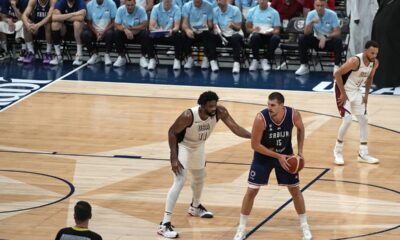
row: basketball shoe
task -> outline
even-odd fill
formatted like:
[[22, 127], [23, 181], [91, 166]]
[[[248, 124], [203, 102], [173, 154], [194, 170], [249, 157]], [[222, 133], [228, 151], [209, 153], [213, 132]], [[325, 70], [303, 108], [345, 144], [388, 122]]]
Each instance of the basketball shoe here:
[[339, 143], [337, 141], [333, 152], [334, 154], [334, 163], [337, 165], [344, 165], [343, 150], [343, 143]]
[[194, 207], [192, 202], [188, 210], [188, 212], [191, 216], [205, 218], [213, 218], [213, 213], [208, 211], [207, 210], [205, 207], [200, 204], [198, 207]]
[[244, 227], [240, 226], [239, 226], [235, 235], [233, 239], [234, 240], [241, 240], [245, 239], [246, 236], [246, 232]]
[[160, 229], [156, 232], [160, 235], [166, 238], [178, 238], [180, 234], [173, 229], [174, 226], [169, 222], [162, 224], [162, 222], [161, 221], [159, 228]]
[[301, 226], [303, 234], [303, 238], [301, 239], [306, 240], [312, 240], [312, 236], [309, 225], [308, 224], [304, 224]]
[[358, 161], [364, 163], [375, 164], [379, 163], [379, 159], [376, 158], [368, 154], [368, 149], [367, 145], [360, 145], [360, 147], [358, 157]]

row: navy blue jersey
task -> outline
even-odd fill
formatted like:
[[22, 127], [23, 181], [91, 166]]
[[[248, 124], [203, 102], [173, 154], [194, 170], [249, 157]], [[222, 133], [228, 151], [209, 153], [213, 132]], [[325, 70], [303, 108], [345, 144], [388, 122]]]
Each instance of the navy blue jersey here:
[[43, 5], [40, 0], [36, 0], [36, 5], [34, 10], [32, 13], [33, 16], [32, 17], [36, 20], [41, 20], [47, 17], [50, 7], [50, 1], [52, 0], [47, 0]]
[[[9, 0], [1, 0], [0, 8], [1, 12], [2, 13], [16, 20], [18, 19], [13, 9]], [[27, 6], [29, 0], [18, 0], [16, 4], [17, 9], [21, 12], [21, 15]]]
[[[268, 109], [261, 110], [261, 113], [264, 119], [266, 126], [262, 135], [261, 144], [267, 148], [281, 154], [289, 155], [293, 154], [293, 150], [291, 141], [292, 135], [292, 130], [294, 125], [293, 122], [293, 116], [294, 112], [293, 108], [288, 107], [284, 107], [285, 114], [283, 120], [279, 123], [275, 123], [270, 117]], [[271, 158], [267, 156], [256, 152], [254, 154], [254, 158]]]
[[82, 0], [75, 0], [73, 5], [70, 7], [67, 2], [67, 0], [59, 0], [56, 2], [55, 9], [58, 9], [61, 13], [62, 14], [66, 14], [74, 12], [78, 12], [78, 11], [83, 9], [86, 10], [86, 5], [84, 1]]

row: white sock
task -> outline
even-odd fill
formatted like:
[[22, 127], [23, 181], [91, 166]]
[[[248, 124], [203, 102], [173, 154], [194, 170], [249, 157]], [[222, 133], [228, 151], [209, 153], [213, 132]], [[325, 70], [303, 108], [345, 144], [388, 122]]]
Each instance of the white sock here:
[[247, 223], [248, 215], [243, 215], [241, 212], [240, 217], [239, 227], [244, 228], [246, 227]]
[[335, 151], [338, 152], [342, 152], [343, 150], [343, 142], [339, 143], [341, 142], [336, 141], [335, 147]]
[[368, 145], [366, 144], [360, 144], [359, 149], [359, 154], [362, 156], [368, 155]]
[[57, 56], [60, 57], [61, 57], [61, 52], [60, 45], [54, 45], [54, 48]]
[[82, 56], [82, 44], [77, 44], [77, 55]]
[[300, 222], [300, 226], [308, 225], [307, 220], [307, 216], [305, 212], [304, 214], [300, 214], [298, 215], [299, 217]]
[[26, 50], [26, 44], [23, 44], [22, 42], [21, 46], [21, 50]]
[[27, 48], [29, 52], [34, 53], [34, 51], [33, 42], [26, 42]]
[[47, 43], [46, 46], [46, 53], [51, 53], [51, 50], [52, 44]]

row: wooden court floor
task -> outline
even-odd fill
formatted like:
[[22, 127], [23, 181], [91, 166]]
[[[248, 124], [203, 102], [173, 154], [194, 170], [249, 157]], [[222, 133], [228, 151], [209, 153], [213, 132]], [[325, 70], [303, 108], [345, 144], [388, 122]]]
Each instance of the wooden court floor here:
[[[166, 194], [173, 181], [168, 160], [167, 130], [178, 115], [185, 109], [195, 105], [198, 95], [209, 88], [196, 87], [100, 83], [72, 81], [59, 81], [43, 91], [32, 96], [0, 114], [0, 239], [23, 239], [42, 240], [53, 239], [59, 228], [73, 225], [73, 205], [80, 200], [89, 201], [93, 207], [93, 218], [90, 223], [90, 228], [99, 233], [107, 240], [149, 239], [162, 239], [155, 233], [162, 218]], [[306, 129], [305, 153], [306, 167], [301, 173], [301, 187], [307, 187], [304, 192], [310, 224], [315, 239], [400, 239], [400, 147], [399, 97], [390, 96], [371, 96], [369, 103], [370, 123], [369, 151], [381, 160], [380, 165], [369, 165], [357, 163], [358, 135], [358, 123], [353, 121], [345, 140], [345, 166], [339, 167], [333, 164], [332, 151], [340, 121], [337, 116], [332, 93], [283, 92], [285, 96], [287, 105], [300, 109]], [[186, 183], [177, 203], [172, 222], [181, 234], [181, 239], [232, 239], [236, 229], [242, 199], [247, 187], [247, 176], [252, 154], [249, 141], [234, 135], [220, 122], [207, 144], [207, 178], [201, 202], [216, 215], [214, 219], [201, 219], [190, 217], [186, 212], [191, 200], [190, 179]], [[286, 188], [278, 187], [273, 175], [270, 185], [261, 189], [248, 224], [248, 232], [274, 213], [277, 213], [258, 229], [249, 239], [301, 239], [298, 221], [292, 203], [284, 205], [290, 198]], [[226, 106], [236, 121], [250, 130], [255, 114], [264, 108], [270, 91], [214, 88], [221, 98], [220, 104]]]

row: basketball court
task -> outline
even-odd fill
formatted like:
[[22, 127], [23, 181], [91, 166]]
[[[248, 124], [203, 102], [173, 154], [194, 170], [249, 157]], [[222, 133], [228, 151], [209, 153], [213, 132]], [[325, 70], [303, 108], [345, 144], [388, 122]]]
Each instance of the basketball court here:
[[[155, 73], [146, 73], [134, 66], [108, 72], [101, 64], [94, 70], [86, 66], [76, 69], [66, 64], [61, 68], [46, 68], [4, 65], [0, 86], [1, 102], [10, 97], [10, 102], [0, 113], [0, 239], [23, 239], [40, 240], [53, 239], [60, 228], [74, 224], [73, 207], [77, 201], [84, 200], [92, 203], [93, 215], [89, 227], [108, 240], [151, 239], [164, 239], [155, 233], [163, 216], [166, 194], [172, 183], [167, 134], [168, 128], [182, 111], [195, 105], [199, 94], [207, 90], [213, 90], [219, 95], [220, 101], [239, 124], [250, 130], [256, 113], [266, 107], [268, 94], [277, 89], [291, 89], [283, 91], [287, 105], [300, 110], [306, 130], [304, 155], [307, 163], [300, 175], [310, 225], [315, 239], [400, 239], [400, 147], [399, 95], [371, 95], [369, 99], [369, 139], [370, 153], [381, 160], [380, 165], [369, 165], [356, 162], [359, 140], [358, 123], [354, 121], [346, 135], [344, 154], [345, 166], [334, 166], [332, 153], [340, 120], [329, 84], [331, 73], [312, 73], [303, 83], [288, 71], [272, 71], [268, 77], [260, 72], [256, 79], [244, 70], [237, 81], [226, 68], [213, 78], [199, 70], [174, 76], [170, 69], [159, 67]], [[252, 157], [250, 141], [236, 136], [223, 124], [219, 124], [206, 144], [207, 160], [207, 176], [201, 203], [216, 216], [212, 219], [191, 218], [187, 213], [191, 199], [190, 178], [186, 183], [175, 208], [172, 223], [180, 234], [180, 239], [233, 239], [239, 220], [241, 202], [247, 187], [247, 176]], [[261, 189], [248, 222], [249, 239], [300, 239], [301, 233], [294, 207], [287, 189], [278, 186], [273, 175], [269, 186]], [[329, 90], [317, 92], [311, 89], [322, 84]], [[11, 101], [17, 95], [24, 100]]]

